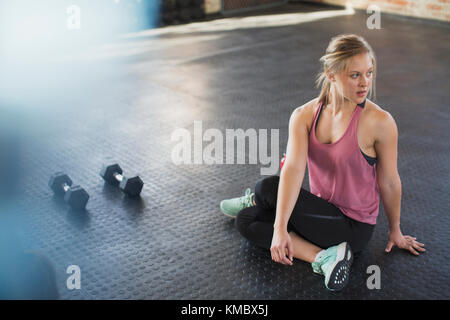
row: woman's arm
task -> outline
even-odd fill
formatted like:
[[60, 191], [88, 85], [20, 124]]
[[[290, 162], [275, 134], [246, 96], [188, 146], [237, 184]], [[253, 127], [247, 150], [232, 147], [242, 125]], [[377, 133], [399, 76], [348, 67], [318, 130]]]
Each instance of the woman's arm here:
[[397, 168], [397, 158], [398, 130], [394, 119], [388, 112], [384, 112], [383, 116], [379, 119], [376, 132], [375, 148], [377, 156], [377, 181], [385, 212], [388, 220], [389, 228], [388, 244], [386, 248], [386, 252], [390, 252], [391, 248], [395, 245], [401, 248], [406, 249], [416, 255], [420, 254], [416, 250], [423, 252], [425, 249], [423, 248], [424, 244], [417, 242], [415, 238], [408, 236], [403, 236], [400, 227], [401, 198], [402, 192], [402, 187]]
[[[290, 265], [292, 264], [293, 254], [293, 250], [291, 240], [287, 231], [287, 227], [289, 219], [299, 195], [304, 177], [307, 159], [308, 145], [308, 132], [307, 121], [310, 117], [308, 115], [311, 110], [307, 108], [310, 102], [296, 109], [292, 114], [289, 123], [289, 135], [286, 153], [287, 155], [280, 176], [277, 198], [276, 216], [274, 224], [274, 232], [271, 249], [272, 259], [277, 262]], [[288, 257], [286, 257], [286, 248]]]
[[400, 229], [401, 194], [401, 182], [397, 168], [397, 160], [398, 130], [395, 121], [391, 115], [386, 112], [383, 118], [380, 119], [375, 144], [375, 148], [377, 156], [377, 181], [384, 207], [387, 217], [390, 231], [396, 231]]

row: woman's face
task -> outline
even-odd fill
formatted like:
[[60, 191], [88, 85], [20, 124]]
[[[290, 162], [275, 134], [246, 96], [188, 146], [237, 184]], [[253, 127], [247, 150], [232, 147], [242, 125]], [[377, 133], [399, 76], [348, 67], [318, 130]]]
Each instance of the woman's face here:
[[351, 57], [348, 63], [348, 68], [337, 75], [334, 83], [339, 93], [349, 100], [358, 104], [363, 102], [367, 95], [370, 88], [371, 88], [373, 77], [373, 66], [371, 58], [368, 52]]

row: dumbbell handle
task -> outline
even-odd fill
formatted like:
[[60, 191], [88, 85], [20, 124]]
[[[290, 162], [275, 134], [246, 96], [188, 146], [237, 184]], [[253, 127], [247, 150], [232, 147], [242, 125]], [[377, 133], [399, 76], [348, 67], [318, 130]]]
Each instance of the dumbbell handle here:
[[120, 174], [116, 172], [116, 173], [113, 174], [113, 175], [117, 181], [118, 180], [120, 182], [122, 182], [123, 178], [123, 175]]

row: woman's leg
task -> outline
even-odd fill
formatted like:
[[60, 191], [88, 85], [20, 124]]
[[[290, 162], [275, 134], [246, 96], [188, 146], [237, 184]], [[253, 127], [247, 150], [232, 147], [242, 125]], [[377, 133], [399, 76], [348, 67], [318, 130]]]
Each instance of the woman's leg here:
[[[235, 224], [240, 233], [248, 240], [260, 247], [270, 250], [273, 234], [274, 211], [265, 210], [257, 206], [246, 208], [240, 211], [235, 220]], [[323, 249], [307, 241], [293, 231], [289, 232], [291, 237], [293, 248], [295, 258], [312, 263], [317, 254]]]
[[[270, 250], [273, 233], [273, 224], [275, 219], [276, 201], [279, 177], [277, 176], [272, 176], [259, 180], [256, 185], [254, 201], [256, 206], [244, 209], [237, 215], [235, 223], [237, 228], [243, 236], [257, 245]], [[293, 248], [295, 258], [312, 263], [318, 253], [323, 249], [304, 239], [298, 234], [288, 228], [289, 233], [291, 237]]]
[[[354, 239], [359, 248], [365, 247], [371, 235], [371, 226], [357, 222], [347, 217], [335, 206], [301, 188], [298, 199], [291, 214], [288, 224], [288, 230], [290, 234], [295, 258], [311, 263], [314, 272], [324, 275], [326, 287], [331, 290], [342, 290], [348, 282], [350, 269], [353, 259], [351, 244]], [[259, 181], [255, 188], [255, 199], [256, 205], [240, 211], [236, 218], [236, 226], [243, 236], [261, 246], [270, 249], [273, 233], [273, 225], [275, 217], [279, 177], [274, 176]]]
[[294, 250], [293, 256], [297, 259], [311, 263], [314, 261], [318, 253], [324, 249], [319, 247], [304, 239], [292, 230], [289, 234], [291, 238], [293, 247], [293, 252]]
[[[361, 251], [370, 239], [372, 227], [355, 221], [347, 217], [335, 206], [303, 189], [301, 189], [299, 197], [291, 215], [288, 226], [288, 232], [290, 233], [294, 248], [294, 257], [310, 262], [320, 249], [333, 246], [345, 241], [349, 242], [354, 251]], [[258, 181], [255, 188], [255, 198], [256, 206], [242, 210], [236, 220], [236, 226], [243, 236], [264, 248], [270, 249], [273, 233], [279, 177], [271, 176]], [[368, 236], [361, 242], [362, 237], [357, 235], [361, 231]]]
[[270, 249], [272, 239], [273, 229], [273, 222], [271, 222], [273, 214], [271, 211], [267, 211], [262, 208], [258, 206], [253, 206], [251, 207], [245, 208], [238, 213], [235, 220], [235, 225], [238, 230], [244, 237], [260, 247], [267, 249]]
[[[338, 244], [344, 241], [349, 242], [354, 252], [361, 252], [367, 245], [373, 232], [374, 226], [359, 222], [352, 219], [343, 214], [340, 209], [334, 205], [302, 188], [297, 201], [291, 214], [288, 226], [288, 231], [294, 231], [304, 239], [322, 248], [327, 248]], [[276, 210], [277, 193], [279, 180], [279, 176], [272, 176], [263, 179], [258, 182], [255, 188], [255, 200], [257, 204], [263, 207], [267, 210], [271, 209]]]

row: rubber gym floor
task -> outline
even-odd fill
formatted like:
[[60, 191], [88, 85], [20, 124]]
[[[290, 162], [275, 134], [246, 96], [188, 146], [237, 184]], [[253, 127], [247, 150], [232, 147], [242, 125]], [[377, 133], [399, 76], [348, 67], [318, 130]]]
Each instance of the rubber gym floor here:
[[[11, 226], [22, 248], [43, 254], [53, 264], [60, 299], [449, 299], [450, 176], [448, 80], [450, 67], [449, 53], [450, 33], [448, 24], [381, 14], [381, 29], [367, 29], [368, 13], [358, 10], [351, 14], [338, 7], [291, 4], [285, 6], [228, 18], [133, 33], [124, 38], [103, 44], [54, 62], [19, 71], [21, 87], [15, 92], [2, 93], [2, 195]], [[324, 286], [323, 277], [313, 273], [310, 264], [296, 260], [291, 268], [271, 261], [269, 252], [255, 246], [240, 236], [231, 219], [220, 213], [219, 204], [222, 199], [242, 195], [246, 187], [253, 187], [261, 176], [261, 159], [257, 157], [257, 164], [250, 164], [248, 147], [244, 164], [174, 164], [171, 157], [176, 144], [171, 138], [176, 129], [184, 128], [191, 134], [193, 151], [195, 137], [194, 121], [200, 121], [203, 131], [217, 128], [225, 136], [226, 129], [267, 129], [269, 147], [273, 129], [279, 129], [277, 165], [286, 147], [288, 120], [293, 109], [319, 95], [313, 81], [319, 69], [319, 60], [332, 36], [343, 33], [357, 33], [366, 38], [376, 52], [378, 64], [376, 103], [393, 115], [399, 128], [398, 168], [402, 183], [402, 231], [425, 243], [427, 251], [418, 257], [396, 248], [389, 254], [384, 253], [388, 234], [387, 220], [382, 206], [369, 248], [353, 264], [348, 286], [341, 292], [329, 292]], [[75, 212], [53, 194], [47, 184], [50, 174], [62, 170], [91, 195], [85, 212]], [[139, 174], [145, 184], [139, 199], [131, 199], [118, 189], [105, 184], [99, 174], [102, 165], [118, 161], [126, 175]], [[77, 265], [81, 272], [81, 289], [69, 290], [67, 267]], [[369, 289], [367, 283], [372, 265], [380, 267], [380, 289]], [[303, 186], [309, 189], [307, 173]]]

